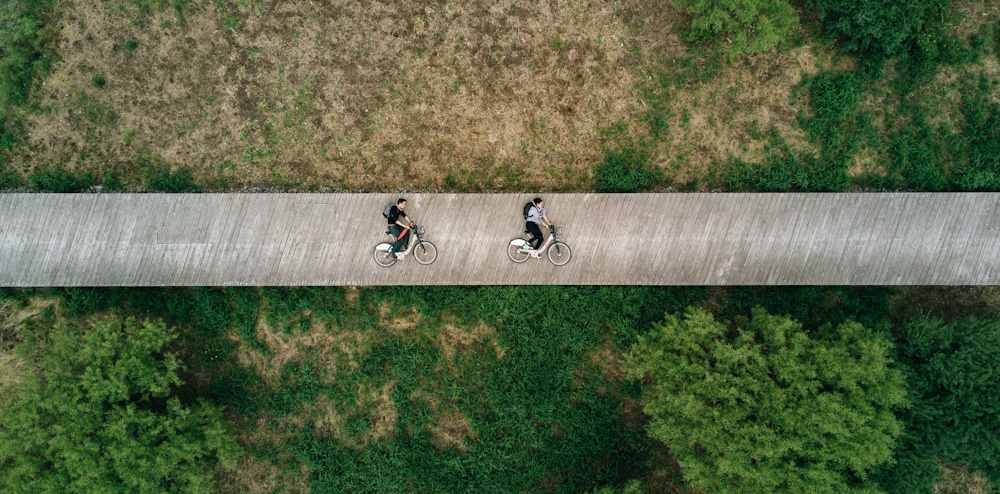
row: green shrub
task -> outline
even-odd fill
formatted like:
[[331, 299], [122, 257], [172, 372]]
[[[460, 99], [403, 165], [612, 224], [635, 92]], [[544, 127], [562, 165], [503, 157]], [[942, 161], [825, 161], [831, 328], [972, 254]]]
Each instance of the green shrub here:
[[671, 0], [673, 5], [683, 9], [692, 16], [690, 37], [704, 42], [718, 42], [727, 41], [731, 54], [748, 53], [761, 53], [785, 45], [799, 25], [798, 15], [787, 0]]
[[962, 465], [984, 472], [996, 486], [1000, 480], [1000, 396], [1000, 321], [962, 320], [949, 323], [935, 319], [921, 318], [908, 323], [898, 345], [898, 361], [906, 377], [913, 407], [903, 414], [906, 432], [902, 440], [903, 447], [897, 454], [899, 464], [882, 475], [882, 484], [889, 493], [933, 493], [933, 482], [940, 476], [939, 462]]
[[0, 150], [0, 191], [5, 190], [18, 188], [23, 186], [23, 180], [20, 174], [10, 168], [5, 159], [2, 150]]
[[116, 173], [113, 171], [108, 171], [104, 176], [102, 182], [102, 186], [103, 190], [111, 192], [124, 190], [124, 186], [118, 178]]
[[662, 179], [661, 172], [651, 170], [648, 164], [648, 155], [643, 152], [633, 148], [628, 148], [615, 151], [610, 150], [606, 152], [603, 163], [595, 168], [596, 187], [598, 192], [608, 192], [631, 193], [649, 189], [658, 181]]
[[961, 129], [961, 137], [953, 140], [954, 153], [958, 162], [955, 179], [960, 190], [971, 191], [1000, 191], [1000, 104], [993, 100], [992, 95], [998, 83], [984, 75], [980, 75], [975, 81], [967, 85], [963, 91], [961, 110], [963, 118]]
[[136, 41], [132, 40], [128, 40], [125, 44], [125, 46], [126, 50], [131, 51], [132, 51], [136, 49], [138, 45]]
[[803, 81], [803, 87], [808, 90], [810, 107], [813, 115], [809, 117], [800, 116], [799, 124], [821, 148], [821, 159], [846, 168], [848, 164], [866, 142], [877, 140], [877, 136], [871, 122], [870, 115], [859, 113], [859, 104], [867, 92], [867, 77], [860, 72], [853, 71], [842, 73], [823, 72]]
[[182, 193], [197, 192], [201, 189], [193, 183], [193, 174], [190, 168], [185, 167], [171, 172], [169, 165], [162, 163], [150, 163], [144, 170], [144, 178], [146, 182], [146, 188], [153, 191], [172, 193]]
[[211, 471], [216, 465], [231, 466], [237, 445], [226, 430], [220, 410], [203, 402], [184, 403], [176, 396], [183, 368], [176, 355], [164, 349], [178, 336], [161, 322], [143, 322], [105, 318], [78, 327], [61, 320], [53, 326], [22, 332], [25, 340], [15, 349], [24, 361], [34, 364], [24, 381], [15, 386], [0, 415], [0, 486], [6, 492], [211, 492]]
[[32, 172], [28, 178], [36, 190], [43, 191], [61, 193], [68, 193], [79, 192], [91, 186], [94, 182], [91, 172], [80, 174], [75, 173], [64, 168], [59, 167]]
[[948, 189], [951, 184], [946, 168], [944, 151], [934, 131], [922, 116], [916, 116], [909, 125], [903, 128], [893, 139], [889, 148], [889, 172], [902, 178], [907, 189], [917, 191], [943, 191]]
[[947, 15], [952, 0], [810, 0], [808, 4], [816, 9], [828, 36], [844, 39], [844, 48], [850, 51], [874, 55], [878, 57], [894, 57], [908, 52], [913, 48], [932, 48], [937, 42], [935, 29]]
[[623, 363], [629, 378], [652, 384], [643, 384], [643, 408], [651, 417], [648, 433], [668, 445], [690, 485], [704, 492], [835, 493], [870, 487], [864, 481], [874, 469], [890, 463], [894, 443], [903, 430], [894, 413], [904, 404], [905, 390], [902, 375], [889, 367], [889, 339], [851, 321], [810, 335], [796, 321], [754, 309], [751, 320], [737, 321], [732, 329], [700, 309], [690, 308], [681, 316], [669, 316], [648, 335], [639, 339]]
[[95, 76], [92, 78], [92, 82], [94, 86], [99, 88], [104, 87], [106, 81], [103, 77], [99, 76]]

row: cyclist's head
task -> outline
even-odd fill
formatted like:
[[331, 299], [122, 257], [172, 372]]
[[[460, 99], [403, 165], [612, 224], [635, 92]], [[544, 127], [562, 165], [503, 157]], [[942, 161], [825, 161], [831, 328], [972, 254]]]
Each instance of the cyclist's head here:
[[405, 207], [406, 201], [406, 199], [404, 198], [399, 198], [396, 203], [397, 207], [401, 209]]
[[541, 198], [537, 198], [537, 196], [533, 201], [534, 204], [538, 207], [542, 207], [544, 202]]

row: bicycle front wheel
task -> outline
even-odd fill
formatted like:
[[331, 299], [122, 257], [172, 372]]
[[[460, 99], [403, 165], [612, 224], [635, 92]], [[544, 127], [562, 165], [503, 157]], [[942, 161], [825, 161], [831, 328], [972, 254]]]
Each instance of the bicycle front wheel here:
[[572, 255], [572, 251], [568, 245], [562, 242], [556, 241], [547, 250], [547, 255], [551, 263], [557, 266], [562, 266], [569, 262]]
[[413, 253], [414, 258], [419, 264], [428, 265], [434, 262], [437, 256], [437, 248], [430, 242], [426, 241], [422, 241], [414, 247]]
[[395, 255], [388, 251], [392, 244], [386, 243], [381, 243], [376, 245], [373, 252], [374, 261], [381, 267], [388, 267], [393, 265], [396, 261]]
[[508, 255], [511, 260], [517, 263], [525, 262], [529, 256], [528, 252], [524, 249], [525, 243], [523, 239], [518, 238], [511, 241], [508, 246]]

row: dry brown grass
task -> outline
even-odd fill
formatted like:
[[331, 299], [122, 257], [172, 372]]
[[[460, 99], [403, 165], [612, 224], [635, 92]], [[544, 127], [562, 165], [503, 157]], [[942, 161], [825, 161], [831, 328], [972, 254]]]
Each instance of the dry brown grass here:
[[[231, 340], [238, 343], [237, 361], [241, 366], [254, 368], [269, 386], [277, 386], [282, 368], [289, 362], [300, 362], [308, 356], [320, 362], [324, 380], [331, 381], [339, 374], [358, 368], [358, 360], [370, 351], [372, 344], [376, 342], [375, 332], [332, 328], [323, 322], [314, 319], [307, 311], [298, 317], [310, 320], [309, 330], [304, 332], [298, 331], [285, 332], [268, 324], [264, 315], [259, 318], [256, 330], [256, 338], [268, 347], [270, 355], [250, 347], [235, 334], [230, 336]], [[296, 327], [297, 318], [292, 320], [292, 327]]]
[[991, 1], [975, 0], [954, 0], [952, 4], [952, 10], [961, 20], [955, 27], [953, 34], [961, 38], [967, 38], [973, 34], [982, 32], [987, 26], [995, 24], [1000, 18], [1000, 4]]
[[429, 408], [431, 418], [430, 423], [427, 427], [427, 431], [432, 439], [432, 443], [438, 450], [442, 451], [453, 448], [463, 453], [467, 451], [467, 444], [476, 440], [477, 435], [468, 418], [453, 404], [438, 396], [417, 390], [408, 397], [411, 402], [424, 404]]
[[[352, 404], [343, 403], [329, 398], [322, 394], [318, 396], [314, 405], [306, 408], [301, 416], [289, 418], [290, 423], [301, 424], [305, 421], [312, 426], [317, 433], [335, 438], [339, 442], [351, 448], [362, 448], [373, 442], [390, 440], [395, 435], [398, 415], [395, 403], [392, 398], [395, 382], [389, 382], [379, 387], [362, 384], [358, 386], [356, 401]], [[360, 435], [348, 432], [345, 428], [347, 421], [364, 417], [370, 426], [366, 434]]]
[[[129, 23], [136, 16], [127, 1], [66, 0], [59, 3], [60, 33], [56, 64], [35, 97], [41, 110], [30, 119], [30, 151], [15, 161], [27, 168], [56, 162], [77, 169], [102, 170], [110, 168], [134, 172], [134, 157], [144, 149], [176, 166], [193, 166], [203, 178], [223, 173], [233, 185], [291, 183], [306, 186], [342, 186], [351, 190], [439, 188], [447, 173], [495, 188], [511, 187], [520, 178], [533, 188], [562, 187], [567, 175], [585, 175], [600, 156], [598, 129], [618, 119], [635, 120], [641, 108], [635, 89], [635, 60], [626, 48], [626, 26], [615, 14], [616, 5], [605, 1], [547, 2], [480, 1], [449, 3], [414, 1], [221, 2], [193, 1], [182, 27], [170, 8], [147, 19], [145, 29]], [[98, 74], [108, 82], [96, 89], [90, 80]], [[223, 24], [227, 16], [239, 21], [234, 30]], [[134, 52], [123, 48], [128, 39], [139, 43]]]
[[504, 357], [505, 351], [500, 345], [494, 334], [494, 329], [481, 321], [473, 327], [465, 327], [453, 324], [446, 324], [441, 327], [437, 339], [437, 343], [443, 358], [451, 372], [456, 375], [463, 370], [460, 365], [460, 361], [467, 358], [471, 355], [481, 355], [489, 348], [493, 350], [498, 361]]
[[291, 469], [273, 464], [270, 460], [260, 460], [246, 456], [239, 459], [233, 468], [220, 470], [216, 477], [216, 484], [221, 494], [266, 494], [275, 493], [298, 494], [306, 494], [310, 492], [309, 478], [310, 470], [306, 465], [302, 465], [297, 469]]
[[24, 378], [25, 366], [23, 361], [17, 357], [9, 353], [2, 353], [0, 356], [0, 390], [19, 383]]
[[986, 494], [995, 492], [991, 483], [986, 476], [979, 472], [972, 471], [965, 467], [959, 466], [941, 465], [941, 470], [944, 478], [934, 486], [934, 494]]
[[924, 315], [949, 320], [976, 317], [982, 319], [993, 319], [1000, 316], [1000, 287], [911, 287], [898, 289], [890, 299], [890, 304], [893, 309], [895, 319], [899, 321], [907, 321]]
[[23, 306], [15, 300], [6, 300], [0, 303], [0, 350], [4, 350], [4, 342], [12, 343], [20, 332], [26, 320], [39, 316], [43, 309], [55, 307], [58, 303], [58, 298], [33, 297]]
[[297, 439], [299, 433], [293, 427], [283, 421], [264, 416], [253, 422], [235, 428], [239, 433], [239, 442], [242, 446], [254, 449], [266, 449], [280, 452], [277, 456], [277, 464], [269, 460], [260, 460], [248, 455], [239, 458], [231, 468], [221, 468], [216, 475], [216, 483], [221, 493], [268, 493], [277, 492], [306, 494], [310, 491], [309, 478], [311, 472], [307, 465], [301, 464], [289, 454], [283, 452], [288, 441]]
[[607, 339], [601, 349], [588, 354], [589, 364], [592, 368], [599, 370], [603, 377], [608, 381], [614, 383], [620, 383], [625, 382], [625, 373], [621, 363], [621, 352], [615, 350], [613, 342]]
[[[474, 358], [489, 352], [499, 360], [505, 356], [493, 329], [485, 324], [463, 325], [451, 314], [441, 314], [442, 325], [425, 317], [414, 307], [399, 309], [384, 301], [377, 309], [381, 325], [388, 333], [389, 337], [437, 347], [443, 356], [439, 363], [424, 375], [428, 381], [409, 397], [410, 402], [424, 402], [432, 414], [426, 431], [440, 450], [452, 448], [465, 452], [468, 442], [477, 438], [469, 417], [447, 398], [440, 380], [456, 379], [474, 371], [470, 366]], [[268, 386], [277, 386], [283, 366], [291, 362], [311, 361], [326, 383], [343, 383], [358, 367], [358, 363], [381, 337], [375, 332], [332, 328], [305, 310], [274, 327], [263, 316], [257, 321], [256, 338], [267, 348], [266, 352], [256, 350], [232, 335], [239, 346], [236, 352], [238, 364], [253, 369], [261, 375]], [[377, 441], [387, 441], [397, 434], [398, 410], [392, 397], [396, 381], [374, 383], [364, 377], [348, 400], [322, 393], [295, 415], [277, 420], [262, 417], [254, 432], [245, 434], [244, 444], [260, 446], [270, 444], [277, 448], [289, 437], [306, 429], [330, 437], [351, 448], [362, 449]], [[272, 466], [249, 461], [232, 471], [262, 485], [272, 485]], [[369, 425], [364, 434], [347, 425], [361, 420]]]
[[403, 311], [401, 316], [395, 316], [393, 307], [387, 300], [379, 304], [378, 311], [381, 325], [387, 328], [392, 335], [398, 338], [405, 339], [417, 339], [413, 333], [421, 321], [422, 315], [418, 312], [416, 307], [410, 307], [409, 311]]
[[[570, 190], [586, 188], [592, 167], [602, 160], [604, 147], [633, 143], [645, 135], [644, 104], [637, 88], [656, 86], [659, 74], [677, 74], [690, 50], [677, 34], [690, 20], [667, 2], [589, 0], [576, 2], [492, 0], [444, 3], [426, 1], [318, 0], [314, 2], [236, 1], [192, 0], [182, 26], [170, 8], [133, 23], [137, 17], [130, 1], [60, 0], [58, 61], [34, 97], [40, 110], [29, 117], [29, 146], [14, 161], [24, 170], [57, 164], [73, 169], [122, 172], [131, 185], [139, 185], [140, 153], [162, 158], [174, 166], [191, 166], [206, 184], [223, 177], [230, 186], [334, 187], [350, 190]], [[655, 147], [655, 163], [677, 184], [709, 176], [713, 166], [734, 157], [751, 162], [763, 161], [764, 131], [773, 127], [799, 152], [816, 152], [795, 121], [800, 109], [791, 95], [804, 74], [852, 66], [850, 57], [836, 58], [830, 46], [809, 43], [786, 52], [737, 58], [707, 79], [667, 91], [668, 136]], [[993, 2], [957, 0], [953, 8], [965, 18], [954, 29], [962, 38], [1000, 20], [1000, 8]], [[855, 175], [878, 173], [879, 156], [870, 151], [859, 156], [848, 172]], [[1000, 76], [1000, 63], [986, 56], [979, 70]], [[602, 137], [600, 131], [620, 122], [627, 128], [623, 136]], [[885, 102], [874, 96], [866, 105], [876, 109]], [[90, 82], [97, 75], [108, 82], [100, 89]], [[134, 51], [124, 49], [128, 39], [139, 43]], [[946, 69], [936, 85], [949, 84]]]
[[682, 182], [706, 175], [711, 164], [725, 161], [731, 156], [747, 161], [762, 161], [765, 142], [762, 138], [755, 138], [750, 130], [753, 125], [761, 133], [774, 126], [788, 142], [799, 149], [812, 150], [803, 132], [794, 122], [800, 108], [792, 105], [791, 95], [794, 87], [800, 84], [804, 73], [818, 72], [817, 58], [812, 47], [807, 46], [779, 55], [751, 56], [724, 67], [711, 83], [689, 84], [675, 91], [671, 99], [670, 113], [676, 117], [670, 131], [671, 137], [658, 165], [670, 171], [675, 181]]

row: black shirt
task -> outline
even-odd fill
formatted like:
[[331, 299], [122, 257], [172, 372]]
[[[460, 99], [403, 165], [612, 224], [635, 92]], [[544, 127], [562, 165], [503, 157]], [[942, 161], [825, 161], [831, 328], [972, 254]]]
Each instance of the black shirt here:
[[400, 216], [407, 217], [406, 213], [402, 211], [394, 204], [390, 209], [388, 217], [388, 225], [395, 225], [398, 220]]

